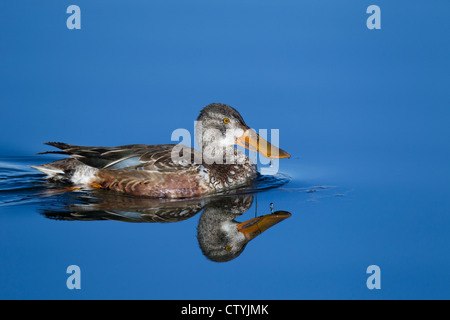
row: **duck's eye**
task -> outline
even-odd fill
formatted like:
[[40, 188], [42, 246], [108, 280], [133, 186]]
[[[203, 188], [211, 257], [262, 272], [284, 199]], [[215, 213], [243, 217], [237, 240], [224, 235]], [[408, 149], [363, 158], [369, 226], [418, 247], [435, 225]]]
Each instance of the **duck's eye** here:
[[225, 249], [227, 251], [231, 251], [232, 248], [230, 246], [226, 246]]
[[224, 123], [228, 124], [230, 121], [230, 119], [228, 118], [224, 118], [223, 121]]

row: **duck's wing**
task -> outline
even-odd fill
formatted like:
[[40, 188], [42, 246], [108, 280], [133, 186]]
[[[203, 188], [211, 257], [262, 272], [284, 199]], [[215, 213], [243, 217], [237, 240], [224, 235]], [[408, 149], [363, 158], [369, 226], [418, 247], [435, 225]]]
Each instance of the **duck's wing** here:
[[[115, 147], [89, 147], [73, 145], [57, 142], [49, 142], [44, 144], [61, 149], [57, 151], [47, 151], [38, 154], [48, 154], [50, 153], [67, 155], [78, 160], [87, 165], [101, 169], [137, 169], [167, 171], [178, 170], [181, 165], [180, 161], [172, 161], [172, 149], [178, 145], [173, 144], [159, 145], [145, 145], [141, 144], [127, 145]], [[189, 154], [189, 158], [194, 158], [195, 150], [187, 147], [184, 147], [183, 152], [187, 151]]]

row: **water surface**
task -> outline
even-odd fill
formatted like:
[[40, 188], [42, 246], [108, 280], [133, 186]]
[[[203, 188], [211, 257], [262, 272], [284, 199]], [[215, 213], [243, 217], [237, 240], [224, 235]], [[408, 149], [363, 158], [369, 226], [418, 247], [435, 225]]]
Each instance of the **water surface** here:
[[[297, 232], [289, 225], [298, 219], [298, 210], [287, 209], [279, 199], [292, 197], [303, 202], [313, 202], [325, 198], [342, 198], [347, 192], [331, 186], [295, 186], [287, 174], [279, 173], [274, 176], [260, 176], [255, 184], [224, 194], [201, 198], [168, 200], [129, 196], [110, 191], [91, 189], [68, 190], [67, 185], [45, 181], [45, 176], [29, 166], [55, 160], [51, 158], [33, 156], [29, 157], [8, 157], [0, 159], [0, 205], [2, 225], [2, 267], [10, 273], [2, 280], [16, 284], [2, 291], [5, 296], [18, 297], [23, 296], [24, 281], [33, 275], [27, 272], [17, 278], [18, 271], [32, 264], [46, 279], [37, 276], [28, 297], [50, 298], [59, 296], [70, 297], [74, 295], [92, 297], [99, 294], [103, 297], [120, 298], [140, 297], [155, 298], [212, 298], [211, 293], [202, 293], [197, 290], [198, 285], [188, 284], [195, 290], [190, 294], [187, 286], [179, 287], [174, 290], [149, 289], [164, 282], [163, 277], [169, 284], [183, 276], [188, 282], [195, 278], [201, 281], [204, 271], [211, 277], [224, 268], [220, 263], [230, 265], [234, 273], [242, 263], [247, 273], [260, 263], [275, 262], [283, 251], [282, 259], [291, 259], [293, 254], [285, 249]], [[79, 265], [83, 272], [83, 292], [75, 293], [66, 290], [64, 282], [65, 272], [64, 267], [66, 263]], [[113, 283], [129, 286], [130, 290], [103, 290], [103, 285], [116, 287]], [[38, 286], [41, 281], [55, 285], [54, 291]], [[215, 298], [223, 298], [231, 293], [215, 291]], [[108, 275], [118, 272], [113, 279], [108, 280]], [[223, 275], [214, 281], [224, 281]], [[236, 232], [239, 225], [243, 230]], [[84, 291], [85, 286], [93, 288]], [[251, 231], [243, 236], [246, 229]]]
[[[401, 188], [380, 186], [375, 182], [359, 184], [356, 179], [353, 187], [308, 183], [321, 181], [304, 159], [294, 158], [277, 177], [261, 177], [256, 185], [230, 194], [197, 199], [161, 200], [127, 196], [102, 190], [78, 190], [67, 193], [63, 185], [48, 183], [41, 174], [28, 166], [53, 160], [35, 156], [1, 158], [0, 222], [1, 230], [0, 252], [2, 289], [1, 296], [7, 298], [135, 298], [164, 299], [232, 299], [361, 298], [383, 298], [440, 297], [446, 290], [446, 276], [439, 271], [449, 260], [443, 249], [448, 245], [445, 223], [447, 216], [423, 215], [420, 208], [429, 205], [429, 195], [411, 185]], [[284, 215], [278, 222], [249, 241], [222, 241], [225, 226], [248, 222], [257, 217], [271, 216], [271, 212]], [[74, 263], [82, 269], [82, 289], [78, 291], [67, 290], [65, 269]], [[382, 291], [369, 291], [366, 286], [366, 267], [378, 264], [382, 271]], [[304, 168], [303, 181], [299, 181], [292, 167]], [[430, 286], [428, 291], [419, 290], [419, 284]], [[434, 237], [426, 236], [431, 231]]]

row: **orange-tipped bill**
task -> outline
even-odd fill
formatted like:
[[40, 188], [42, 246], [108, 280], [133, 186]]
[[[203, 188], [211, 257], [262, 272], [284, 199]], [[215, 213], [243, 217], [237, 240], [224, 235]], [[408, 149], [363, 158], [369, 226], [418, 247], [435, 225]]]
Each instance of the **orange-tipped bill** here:
[[274, 213], [262, 216], [248, 220], [237, 225], [238, 231], [243, 233], [248, 241], [252, 240], [254, 238], [262, 233], [271, 227], [292, 215], [288, 212], [284, 211], [278, 211]]
[[253, 151], [258, 152], [262, 155], [267, 158], [275, 159], [282, 158], [290, 158], [290, 154], [283, 150], [277, 147], [272, 145], [267, 141], [261, 137], [253, 130], [247, 127], [243, 135], [236, 140], [236, 144]]

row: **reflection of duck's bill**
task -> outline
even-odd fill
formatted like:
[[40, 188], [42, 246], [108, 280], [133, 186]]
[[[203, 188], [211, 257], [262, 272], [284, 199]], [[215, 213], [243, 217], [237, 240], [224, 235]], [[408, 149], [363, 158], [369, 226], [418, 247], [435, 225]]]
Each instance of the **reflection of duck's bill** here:
[[291, 216], [290, 212], [282, 211], [278, 211], [274, 213], [262, 216], [248, 220], [237, 225], [238, 231], [243, 233], [248, 241], [252, 240], [254, 238], [276, 224], [287, 218]]
[[285, 158], [290, 158], [290, 154], [283, 150], [271, 144], [260, 136], [253, 130], [247, 127], [244, 127], [244, 133], [241, 137], [237, 138], [236, 143], [237, 144], [247, 149], [258, 152], [265, 157], [274, 159]]

